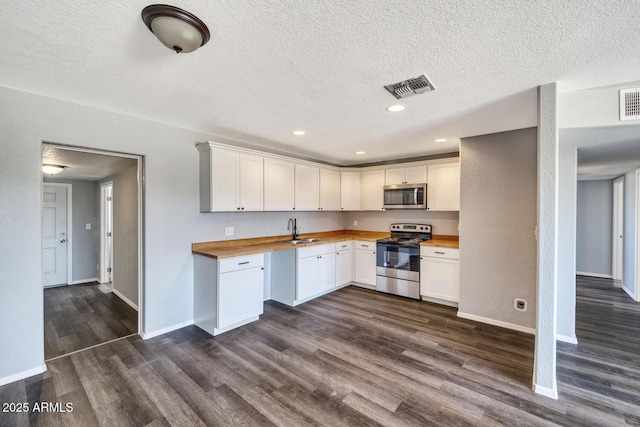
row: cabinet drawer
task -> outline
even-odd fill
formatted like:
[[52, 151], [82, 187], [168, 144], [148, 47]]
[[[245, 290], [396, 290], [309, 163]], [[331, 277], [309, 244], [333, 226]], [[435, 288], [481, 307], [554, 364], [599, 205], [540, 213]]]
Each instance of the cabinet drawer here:
[[302, 248], [297, 248], [297, 255], [298, 259], [312, 256], [316, 256], [324, 254], [331, 253], [335, 252], [336, 248], [335, 243], [328, 243], [330, 244], [325, 244], [310, 246]]
[[375, 250], [376, 248], [376, 242], [374, 241], [356, 241], [355, 240], [354, 245], [356, 249]]
[[219, 262], [219, 273], [225, 273], [225, 272], [241, 270], [249, 268], [260, 267], [264, 266], [264, 258], [263, 254], [252, 254], [254, 255], [249, 255], [237, 257], [221, 259]]
[[341, 251], [351, 250], [353, 247], [353, 241], [351, 240], [347, 241], [344, 241], [336, 243], [336, 251], [340, 252]]
[[459, 249], [453, 248], [436, 247], [422, 246], [420, 249], [420, 255], [430, 257], [452, 259], [459, 259]]

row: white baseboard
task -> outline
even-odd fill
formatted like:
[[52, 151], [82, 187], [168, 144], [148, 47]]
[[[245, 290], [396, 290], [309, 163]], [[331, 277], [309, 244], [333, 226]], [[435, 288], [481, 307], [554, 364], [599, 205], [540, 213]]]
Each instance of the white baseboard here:
[[41, 366], [31, 369], [15, 374], [6, 377], [0, 378], [0, 386], [1, 386], [17, 381], [36, 375], [43, 373], [47, 370], [46, 364], [41, 365]]
[[558, 395], [557, 388], [552, 389], [552, 388], [545, 387], [535, 384], [533, 384], [533, 391], [537, 394], [553, 399], [557, 400], [558, 399]]
[[135, 310], [138, 311], [138, 305], [135, 304], [121, 293], [117, 290], [114, 288], [112, 288], [112, 292], [130, 306]]
[[556, 338], [556, 340], [572, 344], [578, 344], [577, 338], [575, 335], [573, 336], [558, 335], [557, 333]]
[[194, 319], [184, 322], [165, 328], [155, 331], [147, 333], [143, 331], [141, 335], [144, 340], [149, 339], [180, 329], [184, 327], [189, 326], [194, 324]]
[[488, 324], [522, 332], [534, 335], [536, 334], [536, 330], [533, 328], [526, 327], [519, 325], [497, 320], [483, 317], [471, 314], [458, 311], [456, 316], [466, 319]]
[[623, 284], [622, 289], [635, 301], [637, 301], [634, 293], [629, 289], [625, 286]]
[[584, 272], [576, 271], [576, 275], [592, 277], [601, 278], [611, 279], [614, 277], [610, 274], [604, 274], [596, 273]]
[[106, 294], [112, 292], [112, 283], [100, 283], [98, 287], [100, 291], [101, 291]]
[[83, 284], [86, 283], [97, 282], [99, 281], [98, 278], [91, 278], [87, 279], [84, 279], [72, 281], [67, 284], [69, 285]]

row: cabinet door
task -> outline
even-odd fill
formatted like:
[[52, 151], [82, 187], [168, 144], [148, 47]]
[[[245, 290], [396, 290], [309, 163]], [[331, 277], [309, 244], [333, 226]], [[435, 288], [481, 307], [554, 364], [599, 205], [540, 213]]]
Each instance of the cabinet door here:
[[336, 252], [336, 259], [335, 263], [336, 267], [336, 286], [341, 286], [351, 282], [353, 279], [353, 250], [344, 250]]
[[319, 209], [319, 169], [318, 167], [301, 164], [295, 164], [295, 210], [308, 211]]
[[460, 167], [459, 162], [453, 163], [437, 164], [428, 166], [427, 209], [431, 211], [459, 211], [460, 207]]
[[294, 209], [294, 163], [283, 160], [265, 157], [264, 162], [264, 211], [290, 211]]
[[320, 210], [340, 210], [341, 197], [340, 196], [340, 172], [333, 170], [322, 168], [320, 170]]
[[238, 199], [239, 191], [239, 153], [231, 150], [212, 148], [211, 153], [211, 211], [237, 211], [239, 207]]
[[355, 250], [354, 257], [354, 281], [375, 286], [376, 282], [376, 256], [374, 250], [360, 250]]
[[236, 271], [232, 271], [225, 273], [219, 275], [218, 298], [218, 306], [217, 329], [224, 328], [233, 324], [262, 314], [263, 310], [263, 269], [259, 267]]
[[420, 284], [421, 295], [455, 302], [459, 302], [459, 261], [452, 259], [440, 259], [428, 257], [422, 257], [421, 261]]
[[340, 181], [340, 190], [341, 210], [360, 210], [361, 178], [360, 172], [341, 172]]
[[247, 154], [240, 154], [240, 210], [251, 211], [263, 211], [263, 157]]
[[385, 182], [385, 170], [377, 170], [375, 171], [362, 172], [362, 185], [361, 189], [362, 193], [362, 210], [382, 210], [384, 202], [383, 189]]
[[396, 168], [392, 169], [385, 169], [385, 179], [386, 185], [394, 185], [403, 184], [405, 180], [405, 168]]
[[410, 184], [423, 184], [427, 182], [427, 169], [425, 165], [420, 166], [407, 167], [405, 170], [405, 183]]
[[318, 259], [318, 292], [322, 292], [334, 288], [336, 283], [336, 256], [335, 252], [320, 255]]
[[297, 285], [296, 300], [302, 300], [317, 295], [319, 291], [319, 285], [318, 268], [319, 260], [317, 255], [304, 258], [299, 258], [297, 261], [297, 270], [296, 281]]

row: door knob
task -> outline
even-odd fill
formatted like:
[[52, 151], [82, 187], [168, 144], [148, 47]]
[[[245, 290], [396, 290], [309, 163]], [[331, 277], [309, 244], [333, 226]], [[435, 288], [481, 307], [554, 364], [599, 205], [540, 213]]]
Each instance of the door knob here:
[[66, 241], [66, 239], [62, 239], [61, 241], [60, 239], [60, 243], [65, 243]]

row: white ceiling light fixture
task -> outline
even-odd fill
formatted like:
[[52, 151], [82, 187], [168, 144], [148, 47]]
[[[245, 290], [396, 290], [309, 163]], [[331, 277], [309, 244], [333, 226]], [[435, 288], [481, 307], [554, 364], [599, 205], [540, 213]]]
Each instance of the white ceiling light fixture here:
[[42, 172], [46, 174], [53, 175], [55, 175], [60, 173], [67, 167], [65, 166], [50, 164], [42, 164]]
[[396, 105], [392, 105], [386, 108], [386, 111], [391, 112], [400, 112], [405, 110], [407, 106], [399, 104], [394, 104]]
[[356, 153], [357, 155], [361, 155], [365, 154], [365, 151], [357, 151]]
[[154, 35], [167, 47], [173, 50], [177, 53], [186, 53], [194, 51], [208, 42], [210, 38], [210, 33], [205, 23], [192, 14], [186, 11], [176, 7], [167, 5], [156, 4], [145, 7], [142, 11], [141, 15], [145, 24]]
[[306, 134], [307, 133], [303, 130], [296, 130], [292, 132], [294, 135], [298, 136], [302, 136]]
[[440, 139], [435, 139], [435, 142], [440, 143], [446, 142], [448, 140], [445, 138], [438, 138]]

